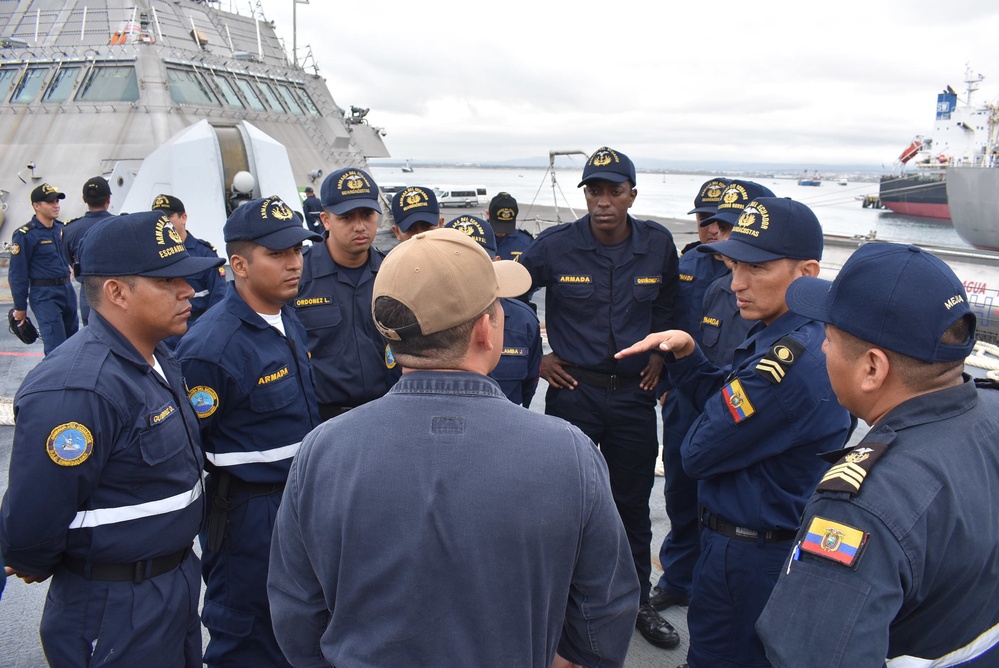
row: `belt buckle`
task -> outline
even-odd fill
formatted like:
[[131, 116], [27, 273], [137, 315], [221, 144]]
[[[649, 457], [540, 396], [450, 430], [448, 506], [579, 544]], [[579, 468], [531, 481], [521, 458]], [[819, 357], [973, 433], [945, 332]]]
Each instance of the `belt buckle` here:
[[745, 527], [735, 526], [734, 531], [735, 535], [742, 538], [752, 539], [754, 540], [758, 537], [759, 533], [756, 531]]
[[608, 379], [609, 383], [609, 390], [616, 391], [620, 387], [618, 383], [620, 376], [616, 374], [611, 374]]

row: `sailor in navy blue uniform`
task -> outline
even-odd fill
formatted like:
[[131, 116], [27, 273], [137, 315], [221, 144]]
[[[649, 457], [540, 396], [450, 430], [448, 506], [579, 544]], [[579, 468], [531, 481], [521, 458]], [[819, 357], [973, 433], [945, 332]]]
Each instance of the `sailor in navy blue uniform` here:
[[307, 249], [302, 280], [294, 307], [308, 333], [308, 346], [316, 378], [316, 389], [321, 419], [325, 420], [384, 395], [402, 375], [389, 346], [377, 331], [370, 314], [373, 282], [385, 254], [372, 247], [381, 213], [377, 185], [366, 172], [352, 167], [332, 173], [323, 182], [320, 193], [324, 209], [320, 217], [327, 232], [321, 240]]
[[161, 338], [185, 331], [193, 292], [183, 277], [204, 271], [222, 261], [190, 257], [166, 217], [152, 211], [103, 220], [90, 230], [81, 261], [93, 311], [90, 323], [28, 373], [15, 398], [16, 418], [8, 488], [0, 515], [0, 547], [8, 570], [30, 583], [52, 577], [40, 630], [45, 656], [52, 666], [201, 667], [198, 560], [191, 547], [205, 515], [202, 473], [204, 462], [196, 417], [190, 406], [179, 366]]
[[670, 232], [656, 222], [636, 220], [627, 213], [637, 195], [634, 165], [626, 155], [605, 147], [597, 150], [587, 162], [579, 185], [584, 188], [589, 214], [580, 220], [543, 231], [519, 260], [532, 273], [533, 288], [545, 287], [548, 340], [553, 352], [542, 357], [541, 375], [549, 383], [545, 413], [564, 418], [584, 431], [600, 448], [609, 466], [616, 504], [627, 532], [642, 590], [637, 626], [644, 638], [660, 647], [675, 647], [680, 636], [648, 604], [651, 572], [651, 526], [649, 502], [659, 448], [654, 393], [664, 362], [659, 353], [645, 354], [618, 362], [612, 352], [655, 331], [673, 325], [673, 303], [677, 287], [677, 251]]
[[322, 234], [323, 228], [320, 218], [320, 214], [322, 211], [322, 205], [318, 197], [315, 196], [314, 190], [311, 186], [307, 186], [304, 190], [305, 196], [303, 203], [303, 209], [307, 228], [318, 234]]
[[667, 367], [673, 389], [684, 394], [702, 411], [689, 430], [681, 446], [682, 465], [689, 476], [698, 479], [698, 499], [701, 506], [701, 550], [694, 571], [688, 618], [690, 637], [688, 664], [693, 668], [769, 665], [754, 626], [776, 581], [778, 571], [796, 533], [804, 506], [826, 468], [817, 454], [844, 446], [852, 426], [850, 415], [835, 400], [825, 369], [823, 324], [788, 311], [783, 294], [794, 278], [818, 274], [823, 242], [820, 224], [808, 207], [786, 198], [757, 197], [745, 206], [729, 239], [697, 248], [699, 252], [718, 253], [732, 260], [732, 284], [744, 319], [758, 321], [735, 351], [732, 366], [719, 369], [708, 360], [689, 334], [678, 330], [654, 334], [619, 355], [657, 348], [668, 354]]
[[[772, 194], [768, 189], [751, 182], [735, 182], [742, 187], [732, 187], [730, 179], [714, 178], [704, 183], [694, 200], [695, 207], [687, 213], [697, 216], [699, 240], [684, 247], [679, 262], [679, 286], [675, 302], [676, 328], [690, 333], [712, 363], [722, 367], [729, 361], [736, 345], [745, 338], [750, 324], [739, 316], [723, 318], [705, 306], [705, 294], [714, 281], [730, 282], [729, 269], [719, 255], [696, 252], [698, 246], [727, 239], [742, 210], [752, 197]], [[650, 596], [651, 605], [660, 611], [674, 604], [686, 605], [690, 600], [693, 570], [699, 551], [699, 523], [697, 501], [697, 483], [682, 470], [680, 446], [689, 428], [700, 412], [681, 392], [667, 392], [662, 407], [663, 435], [664, 494], [671, 527], [658, 552], [663, 573]], [[738, 337], [726, 351], [718, 347], [723, 321], [727, 338]], [[715, 358], [718, 352], [728, 357], [724, 363]], [[717, 324], [707, 329], [702, 328], [705, 321]], [[660, 383], [668, 389], [668, 380], [665, 375]], [[703, 336], [709, 334], [711, 345], [706, 345]], [[726, 304], [711, 302], [712, 309]]]
[[825, 349], [830, 380], [840, 403], [872, 427], [855, 447], [826, 455], [829, 467], [805, 509], [802, 525], [757, 628], [772, 664], [779, 667], [962, 666], [983, 668], [999, 666], [999, 460], [999, 393], [991, 380], [979, 386], [964, 373], [964, 359], [974, 350], [976, 321], [961, 281], [944, 262], [917, 247], [873, 242], [863, 246], [850, 257], [833, 282], [799, 279], [788, 289], [787, 300], [792, 311], [827, 323]]
[[[73, 270], [78, 282], [82, 283], [82, 275], [79, 262], [83, 238], [93, 225], [105, 218], [113, 215], [109, 210], [111, 195], [110, 185], [104, 177], [96, 176], [86, 181], [83, 187], [83, 201], [87, 204], [88, 210], [82, 217], [67, 221], [64, 233], [64, 241]], [[82, 323], [85, 327], [89, 323], [90, 308], [86, 298], [86, 291], [81, 289], [79, 293], [79, 314]]]
[[432, 189], [421, 186], [410, 186], [394, 194], [391, 202], [393, 222], [392, 231], [399, 242], [405, 241], [419, 233], [438, 228], [443, 225], [444, 219], [440, 214], [439, 204], [435, 194]]
[[[207, 241], [197, 238], [187, 230], [188, 216], [183, 202], [177, 197], [162, 194], [157, 196], [151, 206], [152, 210], [161, 210], [167, 215], [180, 235], [189, 254], [196, 257], [218, 258], [218, 254], [213, 245]], [[192, 310], [189, 328], [213, 305], [222, 300], [226, 290], [226, 273], [223, 265], [192, 278], [188, 281], [195, 290], [195, 296], [191, 299]], [[175, 349], [180, 337], [171, 337], [165, 341], [166, 345]]]
[[501, 259], [518, 261], [520, 257], [535, 239], [528, 231], [517, 228], [517, 217], [519, 213], [519, 207], [516, 199], [506, 192], [499, 192], [490, 202], [487, 213], [487, 219], [494, 231], [497, 241], [497, 253]]
[[29, 303], [35, 315], [46, 355], [79, 330], [78, 311], [76, 294], [71, 281], [70, 263], [63, 237], [65, 225], [57, 219], [60, 211], [60, 202], [66, 195], [48, 184], [44, 183], [32, 190], [31, 201], [35, 214], [29, 223], [19, 228], [13, 233], [10, 248], [11, 255], [8, 276], [14, 304], [14, 316], [20, 324], [25, 320]]
[[265, 587], [272, 527], [291, 463], [305, 435], [319, 423], [304, 329], [288, 303], [295, 297], [302, 272], [302, 242], [320, 238], [300, 225], [291, 208], [277, 197], [248, 201], [232, 212], [223, 229], [234, 279], [222, 301], [211, 308], [181, 340], [177, 350], [201, 428], [209, 474], [206, 490], [212, 505], [207, 527], [200, 535], [203, 552], [203, 574], [206, 585], [203, 620], [211, 636], [205, 655], [208, 666], [288, 666], [273, 635]]
[[[533, 309], [517, 299], [503, 297], [500, 301], [505, 313], [503, 346], [499, 362], [489, 374], [500, 386], [506, 396], [515, 403], [529, 408], [539, 382], [542, 348], [539, 321]], [[491, 225], [486, 221], [472, 215], [462, 215], [446, 223], [445, 227], [459, 230], [478, 242], [494, 261], [500, 260], [497, 254], [495, 236]]]

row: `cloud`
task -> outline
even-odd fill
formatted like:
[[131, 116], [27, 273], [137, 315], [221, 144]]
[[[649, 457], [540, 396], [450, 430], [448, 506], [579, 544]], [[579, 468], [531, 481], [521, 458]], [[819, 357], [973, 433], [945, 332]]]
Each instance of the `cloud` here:
[[[410, 4], [375, 1], [360, 10], [320, 1], [298, 6], [299, 44], [310, 44], [338, 104], [371, 107], [370, 120], [388, 131], [387, 144], [394, 155], [419, 160], [489, 161], [544, 155], [552, 147], [579, 147], [589, 151], [608, 143], [634, 155], [712, 162], [752, 158], [756, 161], [889, 164], [914, 134], [926, 134], [933, 128], [936, 93], [949, 84], [962, 92], [965, 66], [986, 68], [994, 64], [994, 35], [999, 34], [999, 5], [981, 0], [961, 0], [946, 7], [929, 0], [846, 1], [816, 6], [783, 0], [755, 4], [725, 0], [708, 3], [613, 4], [594, 8], [514, 0], [487, 10], [455, 0], [427, 0], [415, 11]], [[290, 43], [290, 10], [285, 3], [268, 2], [267, 12]], [[999, 87], [999, 71], [989, 72], [976, 101], [992, 100]]]

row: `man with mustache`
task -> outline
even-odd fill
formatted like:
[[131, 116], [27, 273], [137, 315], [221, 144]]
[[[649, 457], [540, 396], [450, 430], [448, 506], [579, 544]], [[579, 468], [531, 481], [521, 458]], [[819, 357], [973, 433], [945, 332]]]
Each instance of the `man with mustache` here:
[[223, 227], [226, 250], [234, 277], [223, 300], [208, 310], [181, 340], [177, 350], [201, 429], [208, 475], [206, 489], [211, 505], [207, 526], [200, 534], [206, 590], [202, 618], [211, 635], [204, 659], [208, 666], [288, 666], [274, 638], [265, 588], [272, 527], [291, 463], [305, 435], [319, 423], [313, 379], [305, 343], [305, 331], [289, 304], [295, 298], [302, 274], [302, 242], [320, 238], [302, 227], [291, 208], [274, 196], [247, 202], [234, 211]]
[[326, 231], [320, 243], [311, 246], [304, 255], [304, 270], [295, 308], [308, 333], [308, 346], [315, 372], [320, 418], [324, 421], [385, 394], [401, 375], [390, 348], [377, 331], [370, 315], [373, 283], [385, 254], [372, 247], [381, 214], [377, 185], [368, 173], [356, 168], [347, 168], [332, 173], [324, 180], [320, 192], [323, 209], [319, 217]]

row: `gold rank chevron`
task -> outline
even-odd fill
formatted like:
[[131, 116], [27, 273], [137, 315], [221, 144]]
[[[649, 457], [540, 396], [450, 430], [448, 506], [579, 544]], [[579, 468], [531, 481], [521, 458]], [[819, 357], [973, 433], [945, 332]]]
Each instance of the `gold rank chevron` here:
[[866, 476], [867, 472], [862, 468], [854, 463], [846, 462], [833, 466], [825, 475], [820, 482], [820, 484], [837, 479], [842, 481], [854, 488], [858, 491]]
[[785, 371], [780, 362], [764, 358], [756, 365], [756, 371], [762, 374], [768, 374], [772, 376], [775, 383], [780, 383], [783, 379], [785, 375]]

